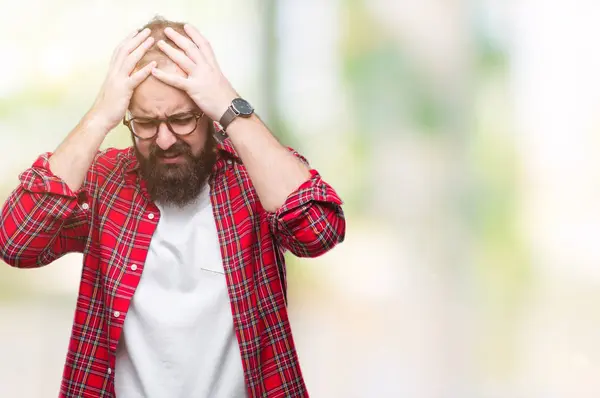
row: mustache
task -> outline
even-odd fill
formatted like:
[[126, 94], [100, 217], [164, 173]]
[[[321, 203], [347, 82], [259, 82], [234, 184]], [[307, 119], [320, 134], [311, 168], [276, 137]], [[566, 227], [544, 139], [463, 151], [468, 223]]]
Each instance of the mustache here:
[[155, 142], [150, 149], [150, 158], [154, 159], [159, 158], [172, 157], [180, 155], [185, 155], [191, 158], [191, 149], [189, 145], [182, 141], [178, 141], [166, 150], [161, 149]]

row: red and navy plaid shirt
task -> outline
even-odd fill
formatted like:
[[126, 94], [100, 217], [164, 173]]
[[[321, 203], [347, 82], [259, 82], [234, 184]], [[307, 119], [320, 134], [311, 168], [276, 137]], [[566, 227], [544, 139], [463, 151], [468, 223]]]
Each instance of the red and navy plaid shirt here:
[[[161, 214], [147, 194], [145, 183], [138, 175], [136, 159], [133, 148], [123, 150], [109, 149], [98, 154], [80, 190], [75, 192], [49, 170], [49, 153], [42, 155], [32, 166], [20, 175], [20, 183], [3, 207], [0, 225], [0, 255], [8, 264], [23, 268], [43, 267], [69, 252], [84, 253], [84, 262], [72, 331], [59, 397], [114, 397], [115, 354], [127, 311], [140, 279], [151, 240]], [[266, 212], [262, 207], [245, 168], [228, 139], [218, 145], [219, 157], [209, 181], [214, 212], [232, 311], [234, 327], [242, 358], [246, 386], [250, 397], [308, 397], [299, 365], [286, 308], [286, 282], [284, 255], [286, 249], [300, 257], [314, 257], [323, 254], [344, 239], [345, 225], [340, 198], [315, 170], [311, 170], [311, 178], [290, 195], [283, 206], [275, 213]]]

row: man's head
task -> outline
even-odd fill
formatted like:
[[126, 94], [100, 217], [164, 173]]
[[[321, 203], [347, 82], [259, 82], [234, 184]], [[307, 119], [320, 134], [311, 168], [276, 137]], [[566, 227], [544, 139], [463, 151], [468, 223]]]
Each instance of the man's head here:
[[[140, 84], [134, 92], [131, 100], [127, 119], [132, 119], [130, 127], [134, 133], [132, 137], [142, 176], [147, 182], [149, 193], [153, 200], [167, 204], [184, 205], [194, 200], [199, 194], [207, 180], [216, 159], [213, 122], [206, 117], [187, 94], [150, 76], [147, 80]], [[166, 71], [186, 76], [184, 72], [160, 50], [156, 44], [159, 40], [163, 40], [176, 47], [164, 34], [164, 28], [170, 27], [187, 37], [182, 24], [156, 18], [141, 29], [149, 28], [155, 43], [136, 66], [136, 71], [153, 61], [157, 61], [157, 67]]]

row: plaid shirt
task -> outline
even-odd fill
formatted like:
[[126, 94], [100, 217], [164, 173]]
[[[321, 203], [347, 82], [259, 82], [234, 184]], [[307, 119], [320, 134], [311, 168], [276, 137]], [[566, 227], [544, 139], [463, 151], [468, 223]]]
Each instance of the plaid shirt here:
[[[137, 173], [137, 162], [133, 148], [123, 150], [109, 149], [98, 154], [80, 190], [74, 192], [59, 178], [50, 172], [48, 160], [50, 153], [42, 154], [32, 166], [20, 175], [20, 184], [11, 195], [2, 210], [0, 229], [0, 253], [5, 262], [17, 267], [28, 268], [44, 266], [69, 252], [84, 253], [83, 268], [71, 337], [59, 397], [114, 397], [114, 371], [116, 350], [130, 302], [140, 280], [152, 236], [160, 219], [159, 211], [149, 198], [143, 181]], [[315, 170], [311, 170], [311, 178], [299, 187], [276, 213], [266, 212], [262, 207], [245, 169], [229, 140], [225, 139], [218, 145], [219, 155], [209, 182], [236, 334], [241, 354], [247, 391], [250, 397], [308, 397], [299, 365], [286, 308], [286, 283], [284, 252], [288, 250], [300, 257], [314, 257], [324, 253], [344, 239], [345, 225], [340, 198]]]

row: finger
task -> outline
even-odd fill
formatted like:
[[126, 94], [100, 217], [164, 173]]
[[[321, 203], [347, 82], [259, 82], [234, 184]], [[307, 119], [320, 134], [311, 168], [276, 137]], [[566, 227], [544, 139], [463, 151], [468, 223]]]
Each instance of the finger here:
[[196, 64], [184, 53], [180, 50], [176, 49], [161, 39], [158, 43], [159, 48], [172, 60], [178, 65], [189, 75], [194, 68]]
[[152, 70], [157, 65], [156, 61], [152, 61], [147, 65], [143, 68], [136, 72], [131, 75], [130, 80], [130, 81], [132, 85], [132, 89], [134, 89], [138, 86], [144, 81], [152, 74]]
[[187, 79], [179, 75], [167, 73], [157, 68], [152, 68], [152, 75], [161, 81], [171, 86], [185, 91], [186, 89]]
[[124, 38], [115, 48], [112, 55], [110, 63], [113, 64], [116, 59], [122, 48], [125, 44], [136, 36], [139, 32], [140, 31], [137, 30], [133, 31]]
[[126, 45], [126, 44], [141, 33], [144, 33], [144, 31], [139, 31], [141, 30], [137, 29], [133, 31], [120, 43], [121, 48], [122, 47]]
[[123, 67], [126, 74], [130, 75], [138, 63], [147, 52], [150, 47], [154, 44], [154, 37], [148, 37], [142, 44], [135, 49], [132, 53], [128, 55], [125, 61]]
[[197, 63], [203, 59], [203, 55], [197, 45], [192, 41], [173, 29], [169, 27], [164, 30], [167, 37], [173, 41], [180, 49], [184, 51], [187, 56], [193, 61]]
[[192, 25], [186, 24], [184, 26], [184, 30], [196, 45], [197, 46], [207, 62], [214, 67], [218, 67], [214, 53], [210, 44], [206, 38], [194, 27]]
[[151, 32], [150, 29], [147, 28], [142, 31], [129, 40], [125, 42], [118, 53], [116, 61], [122, 63], [127, 56], [133, 51], [141, 45], [149, 36]]

